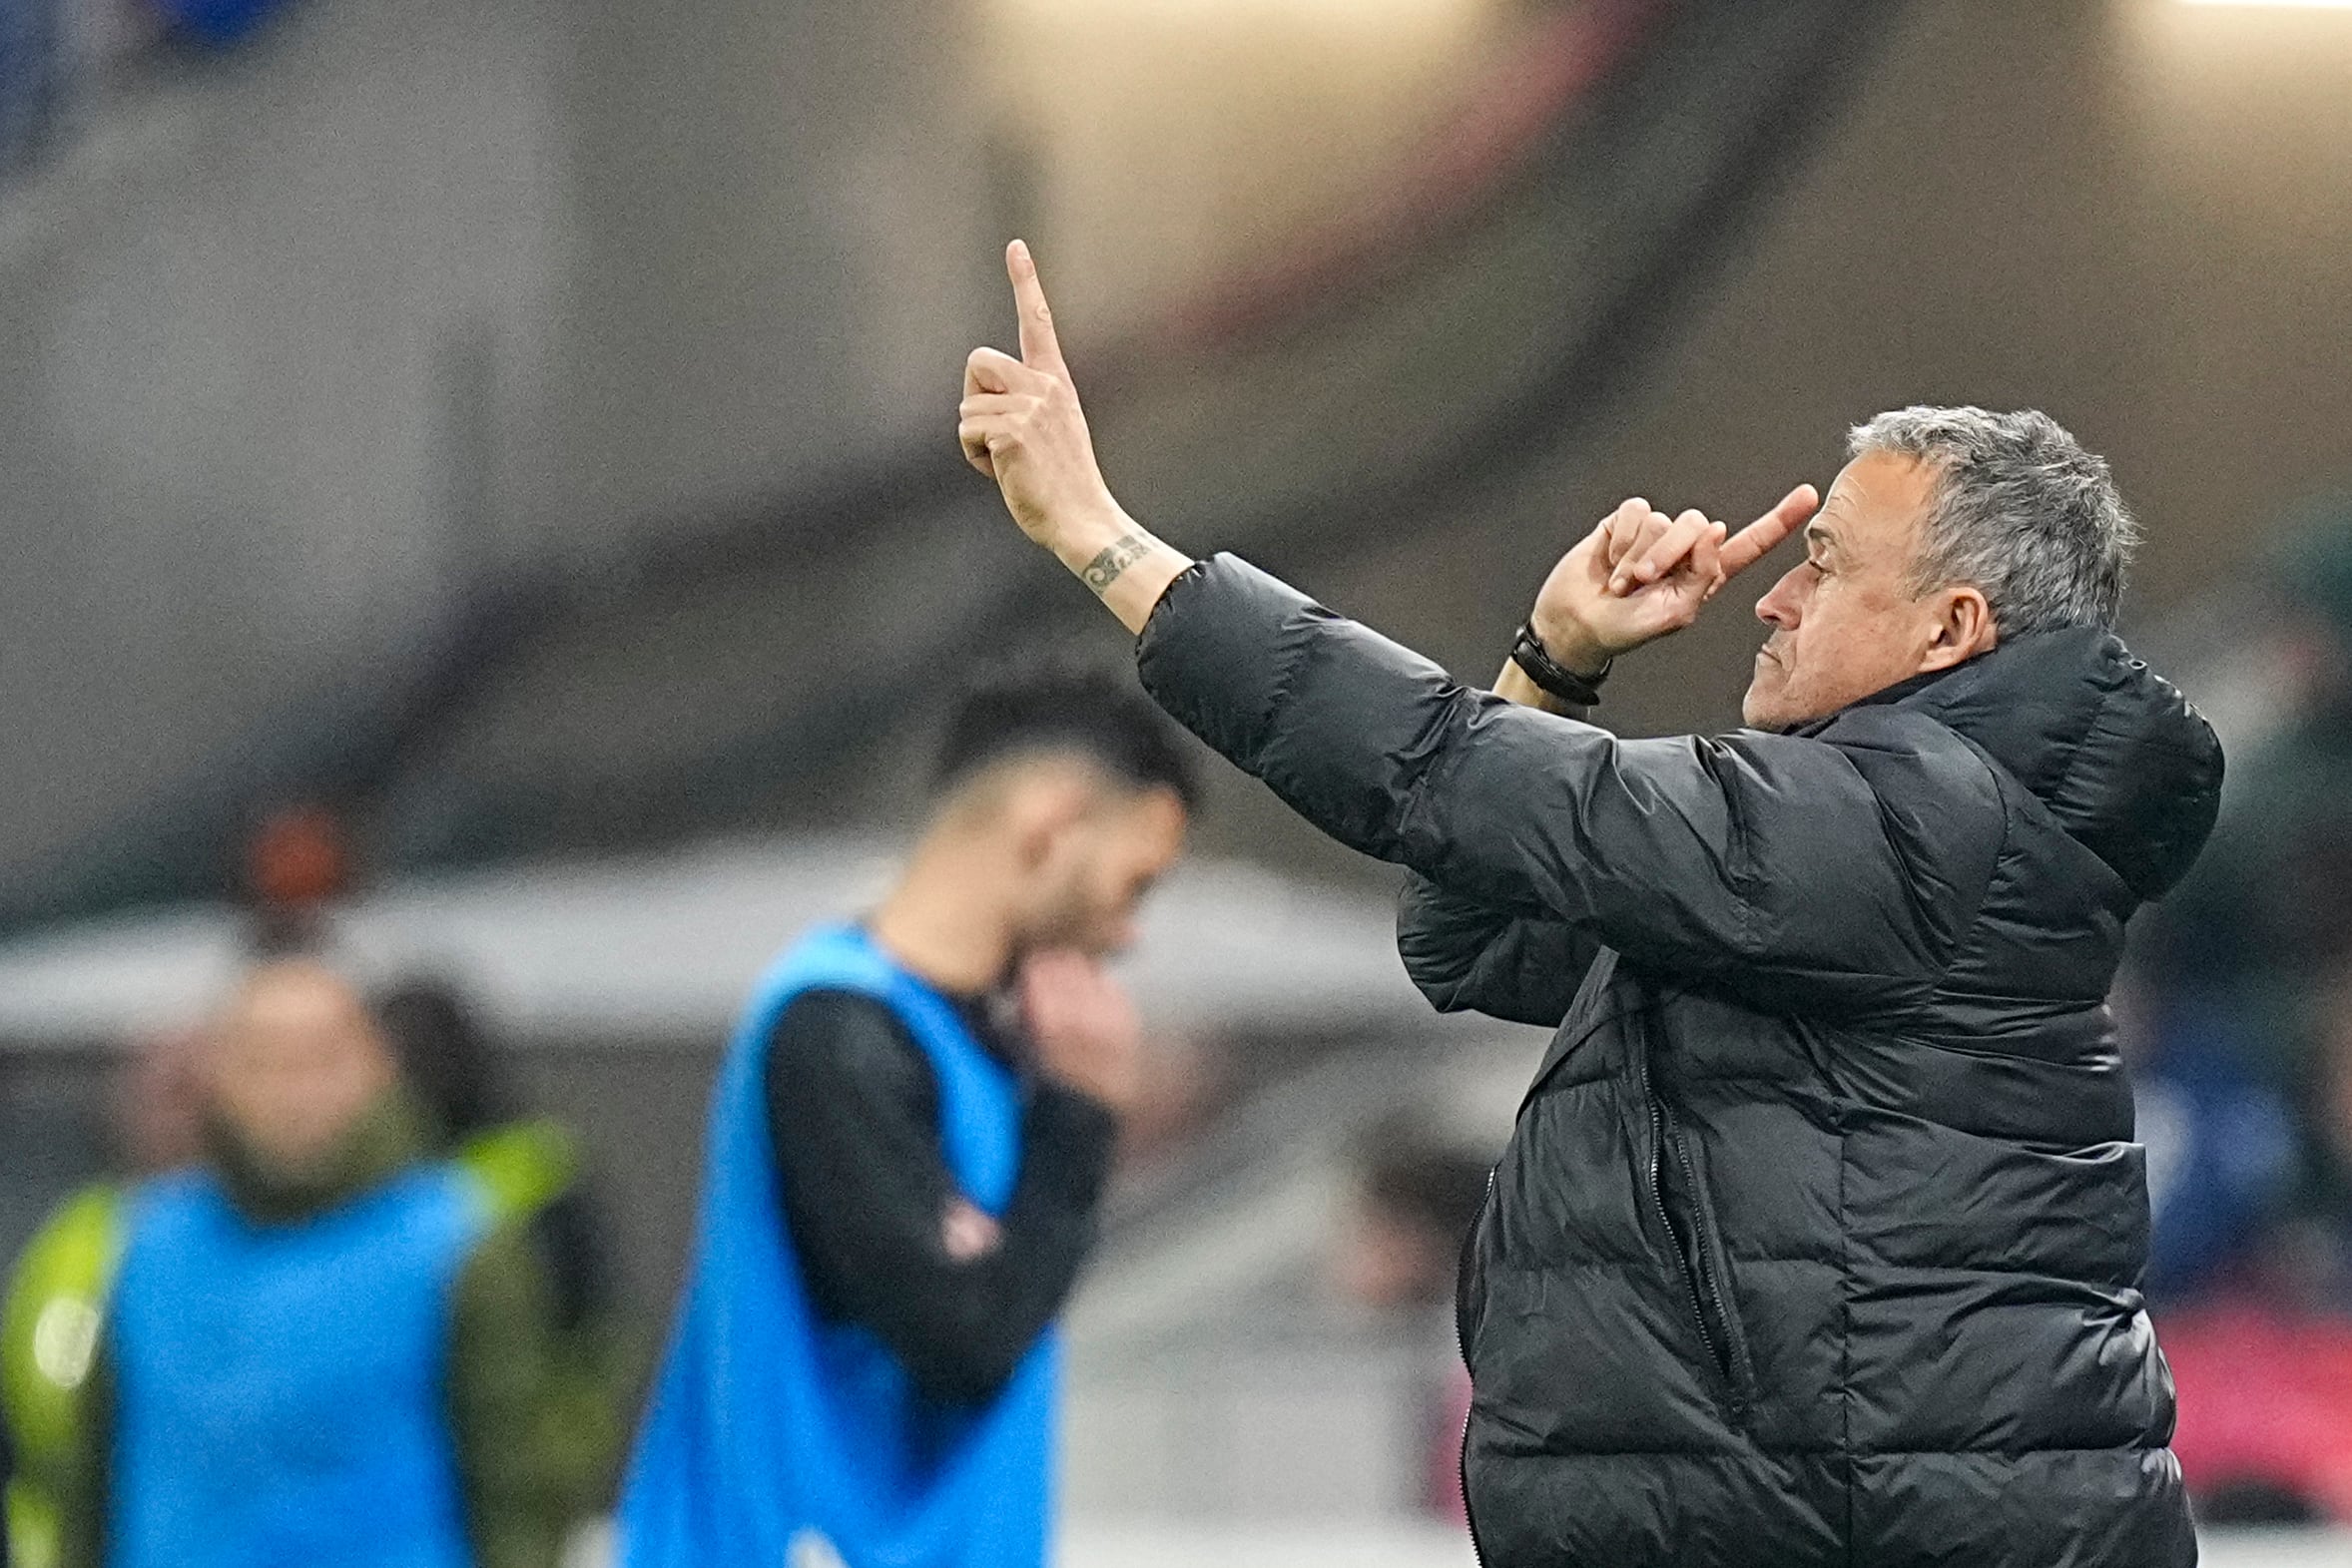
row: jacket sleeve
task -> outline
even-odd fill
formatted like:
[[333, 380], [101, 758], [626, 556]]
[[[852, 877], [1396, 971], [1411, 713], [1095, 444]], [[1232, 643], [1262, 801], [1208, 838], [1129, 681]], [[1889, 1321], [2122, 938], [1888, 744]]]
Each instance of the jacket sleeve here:
[[[1629, 741], [1463, 686], [1429, 661], [1326, 609], [1232, 556], [1218, 556], [1171, 585], [1146, 628], [1137, 652], [1143, 685], [1172, 716], [1340, 842], [1421, 873], [1455, 896], [1563, 924], [1649, 968], [1730, 988], [1763, 1005], [1865, 1000], [1934, 975], [1989, 877], [1996, 842], [1945, 855], [1953, 830], [1929, 816], [1966, 818], [1957, 836], [1982, 839], [1983, 812], [1903, 812], [1887, 807], [1849, 747], [1760, 733]], [[1981, 762], [1907, 792], [1915, 800], [1953, 789], [1994, 794]], [[1917, 762], [1907, 746], [1891, 745], [1884, 766], [1898, 771]]]
[[477, 1568], [555, 1568], [562, 1551], [561, 1485], [546, 1401], [552, 1311], [545, 1276], [523, 1230], [510, 1223], [492, 1232], [475, 1248], [458, 1282], [448, 1375], [448, 1400], [468, 1537]]
[[1555, 1027], [1565, 1014], [1600, 945], [1587, 931], [1565, 921], [1521, 912], [1452, 893], [1419, 872], [1409, 875], [1399, 898], [1398, 949], [1410, 978], [1439, 1012], [1475, 1011], [1509, 1021]]

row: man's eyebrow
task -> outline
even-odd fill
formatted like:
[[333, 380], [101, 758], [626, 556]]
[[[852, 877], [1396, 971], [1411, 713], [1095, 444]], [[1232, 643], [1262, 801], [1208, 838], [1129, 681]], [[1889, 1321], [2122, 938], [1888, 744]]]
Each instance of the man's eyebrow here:
[[1839, 549], [1837, 536], [1817, 519], [1808, 524], [1804, 532], [1805, 541], [1809, 551], [1817, 547], [1826, 550]]

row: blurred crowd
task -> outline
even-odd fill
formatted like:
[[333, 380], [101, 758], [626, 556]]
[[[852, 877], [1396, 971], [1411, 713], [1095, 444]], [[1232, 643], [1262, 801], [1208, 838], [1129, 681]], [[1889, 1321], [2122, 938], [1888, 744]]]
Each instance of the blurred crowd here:
[[2273, 550], [2238, 640], [2258, 679], [2266, 721], [2231, 750], [2221, 822], [2191, 877], [2135, 929], [2132, 962], [2116, 988], [2116, 1022], [2133, 1069], [2154, 1226], [2146, 1287], [2186, 1412], [2176, 1448], [2209, 1518], [2352, 1520], [2352, 502], [2317, 507]]

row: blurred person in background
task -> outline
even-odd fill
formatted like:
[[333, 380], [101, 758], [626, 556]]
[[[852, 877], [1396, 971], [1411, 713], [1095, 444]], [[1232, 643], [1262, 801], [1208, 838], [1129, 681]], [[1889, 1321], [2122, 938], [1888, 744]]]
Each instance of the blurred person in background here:
[[557, 1537], [538, 1458], [545, 1292], [527, 1243], [495, 1225], [494, 1209], [472, 1176], [429, 1157], [420, 1113], [401, 1083], [382, 1031], [350, 983], [316, 960], [286, 958], [256, 965], [214, 1026], [205, 1048], [205, 1166], [145, 1183], [128, 1197], [121, 1250], [85, 1389], [81, 1452], [62, 1496], [62, 1560], [72, 1568], [244, 1568], [265, 1562], [366, 1568], [543, 1568], [557, 1561]]
[[[2352, 1322], [2352, 962], [2345, 962], [2313, 987], [2314, 1043], [2302, 1100], [2304, 1131], [2297, 1181], [2264, 1248], [2266, 1282], [2274, 1299], [2287, 1310]], [[2347, 1410], [2346, 1442], [2352, 1444], [2352, 1409]]]
[[1356, 1155], [1356, 1197], [1336, 1262], [1337, 1283], [1350, 1299], [1377, 1308], [1413, 1309], [1441, 1304], [1451, 1307], [1459, 1256], [1483, 1197], [1491, 1162], [1477, 1153], [1428, 1135], [1417, 1118], [1384, 1123], [1364, 1140]]
[[1039, 1568], [1046, 1558], [1059, 1312], [1089, 1250], [1122, 1107], [1137, 1087], [1141, 1023], [1101, 960], [1129, 942], [1136, 903], [1178, 856], [1195, 790], [1178, 738], [1138, 692], [1106, 674], [1053, 669], [981, 683], [949, 720], [933, 810], [894, 887], [863, 922], [821, 927], [787, 950], [751, 999], [714, 1094], [697, 1244], [671, 1341], [623, 1489], [617, 1550], [624, 1568]]
[[2233, 756], [2230, 786], [2209, 846], [2179, 890], [2133, 931], [2134, 966], [2117, 996], [2118, 1023], [2135, 1056], [2141, 1137], [2147, 1146], [2153, 1233], [2148, 1280], [2183, 1408], [2195, 1411], [2174, 1445], [2202, 1521], [2278, 1524], [2324, 1518], [2352, 1524], [2352, 994], [2330, 976], [2352, 976], [2352, 500], [2312, 506], [2263, 557], [2252, 647], [2270, 723]]
[[1451, 1522], [1466, 1523], [1460, 1459], [1470, 1394], [1454, 1307], [1459, 1264], [1484, 1195], [1492, 1161], [1480, 1153], [1429, 1135], [1418, 1117], [1385, 1123], [1366, 1138], [1356, 1157], [1356, 1199], [1336, 1259], [1337, 1284], [1348, 1299], [1376, 1309], [1406, 1316], [1408, 1329], [1425, 1330], [1438, 1369], [1426, 1406], [1432, 1446], [1419, 1504]]
[[0, 1325], [0, 1401], [17, 1464], [6, 1494], [8, 1535], [19, 1568], [54, 1568], [60, 1557], [59, 1519], [62, 1496], [84, 1443], [84, 1395], [121, 1247], [127, 1197], [138, 1181], [192, 1164], [201, 1157], [203, 1090], [200, 1030], [162, 1030], [134, 1042], [116, 1070], [110, 1096], [113, 1167], [123, 1176], [103, 1178], [66, 1198], [17, 1260]]
[[2145, 1151], [2151, 1227], [2143, 1290], [2159, 1312], [2247, 1287], [2259, 1276], [2263, 1239], [2295, 1185], [2299, 1132], [2291, 1102], [2265, 1076], [2245, 1021], [2207, 995], [2158, 986], [2139, 965], [2126, 965], [2109, 996], [2119, 1050], [2133, 1080], [2136, 1135]]
[[[1433, 1003], [1555, 1028], [1474, 1234], [1462, 1310], [1475, 1392], [1465, 1462], [1471, 1530], [1485, 1561], [1510, 1568], [1805, 1568], [1826, 1561], [2017, 1568], [2187, 1568], [2197, 1552], [2172, 1436], [2173, 1391], [2137, 1287], [2147, 1257], [2145, 1173], [2106, 1002], [2130, 914], [2181, 878], [2213, 825], [2223, 762], [2211, 728], [2111, 634], [2135, 529], [2104, 464], [2043, 413], [1910, 407], [1858, 426], [1826, 502], [1802, 485], [1744, 530], [1630, 499], [1568, 551], [1542, 586], [1492, 693], [1480, 691], [1229, 555], [1196, 563], [1135, 524], [1103, 481], [1031, 257], [1009, 249], [1022, 352], [969, 355], [957, 438], [1026, 534], [1075, 572], [1133, 634], [1145, 689], [1186, 725], [1339, 842], [1410, 868], [1399, 946]], [[1807, 552], [1754, 607], [1766, 627], [1736, 733], [1626, 742], [1584, 721], [1615, 658], [1688, 625], [1729, 580], [1804, 527]]]
[[542, 1446], [571, 1517], [583, 1519], [609, 1510], [645, 1358], [637, 1335], [616, 1304], [605, 1233], [585, 1182], [579, 1140], [554, 1118], [521, 1114], [475, 1012], [452, 985], [423, 977], [395, 985], [377, 997], [375, 1008], [410, 1089], [429, 1118], [436, 1148], [476, 1177], [502, 1222], [520, 1227], [548, 1284], [552, 1328]]
[[2273, 728], [2233, 761], [2230, 784], [2210, 847], [2175, 894], [2133, 936], [2149, 977], [2178, 1011], [2225, 1015], [2246, 1040], [2249, 1064], [2282, 1093], [2307, 1087], [2322, 1026], [2319, 982], [2352, 958], [2352, 497], [2318, 505], [2290, 526], [2262, 564], [2257, 643], [2267, 685], [2281, 709]]
[[2163, 1315], [2164, 1340], [2184, 1405], [2196, 1411], [2176, 1443], [2183, 1470], [2207, 1523], [2279, 1524], [2325, 1519], [2352, 1525], [2352, 969], [2320, 990], [2326, 1001], [2307, 1106], [2310, 1135], [2300, 1181], [2280, 1208], [2244, 1238], [2252, 1268], [2240, 1271], [2207, 1299]]

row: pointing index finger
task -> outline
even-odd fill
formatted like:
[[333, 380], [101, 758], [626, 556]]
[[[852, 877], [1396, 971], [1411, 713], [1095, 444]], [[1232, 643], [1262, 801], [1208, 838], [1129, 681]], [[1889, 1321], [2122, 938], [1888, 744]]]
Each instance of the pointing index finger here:
[[1718, 551], [1718, 562], [1724, 577], [1737, 576], [1792, 535], [1815, 513], [1820, 503], [1819, 494], [1811, 484], [1800, 484], [1767, 512], [1728, 538]]
[[1007, 268], [1015, 294], [1022, 360], [1033, 368], [1059, 372], [1065, 368], [1053, 322], [1032, 256], [1024, 242], [1016, 239], [1007, 248]]

